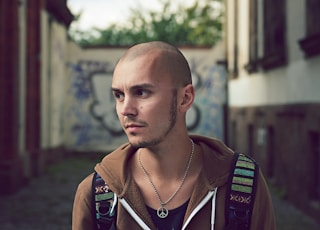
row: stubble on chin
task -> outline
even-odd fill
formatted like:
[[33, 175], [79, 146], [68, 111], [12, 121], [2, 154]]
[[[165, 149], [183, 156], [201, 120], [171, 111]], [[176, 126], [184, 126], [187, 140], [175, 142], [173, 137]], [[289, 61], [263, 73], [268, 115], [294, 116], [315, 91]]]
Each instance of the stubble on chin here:
[[158, 145], [162, 140], [158, 139], [152, 139], [154, 140], [146, 141], [139, 141], [133, 142], [135, 141], [129, 141], [131, 145], [135, 148], [146, 148]]

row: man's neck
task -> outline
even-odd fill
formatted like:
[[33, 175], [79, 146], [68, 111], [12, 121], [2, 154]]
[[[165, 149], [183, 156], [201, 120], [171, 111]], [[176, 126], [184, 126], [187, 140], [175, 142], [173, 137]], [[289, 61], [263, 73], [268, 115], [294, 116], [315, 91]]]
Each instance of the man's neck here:
[[[150, 176], [156, 175], [156, 176], [164, 179], [165, 180], [173, 180], [181, 178], [185, 172], [190, 156], [192, 152], [192, 142], [188, 139], [186, 140], [177, 142], [174, 144], [165, 143], [160, 147], [155, 150], [154, 148], [143, 148], [139, 149], [136, 155], [140, 160], [143, 165]], [[140, 162], [139, 161], [134, 162]]]

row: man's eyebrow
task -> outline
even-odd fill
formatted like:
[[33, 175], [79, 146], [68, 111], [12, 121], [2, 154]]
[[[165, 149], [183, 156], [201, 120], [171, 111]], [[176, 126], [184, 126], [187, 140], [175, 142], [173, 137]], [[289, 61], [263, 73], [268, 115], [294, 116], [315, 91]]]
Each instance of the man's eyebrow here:
[[[153, 84], [145, 83], [144, 84], [140, 84], [134, 85], [130, 87], [130, 90], [134, 90], [133, 91], [135, 90], [142, 89], [151, 89], [155, 87]], [[113, 87], [110, 89], [114, 92], [120, 92], [123, 91], [118, 88], [114, 87]]]
[[145, 84], [141, 84], [135, 85], [131, 87], [130, 86], [130, 90], [145, 89], [149, 89], [154, 88], [154, 85], [153, 84], [143, 83]]
[[122, 91], [120, 89], [112, 87], [111, 89], [113, 92], [117, 92]]

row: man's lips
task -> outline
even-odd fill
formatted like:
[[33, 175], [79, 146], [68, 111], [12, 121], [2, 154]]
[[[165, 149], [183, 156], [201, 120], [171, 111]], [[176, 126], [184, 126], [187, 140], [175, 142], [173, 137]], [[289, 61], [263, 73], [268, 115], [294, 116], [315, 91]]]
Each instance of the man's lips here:
[[136, 129], [144, 127], [142, 124], [130, 123], [129, 124], [125, 124], [125, 129]]

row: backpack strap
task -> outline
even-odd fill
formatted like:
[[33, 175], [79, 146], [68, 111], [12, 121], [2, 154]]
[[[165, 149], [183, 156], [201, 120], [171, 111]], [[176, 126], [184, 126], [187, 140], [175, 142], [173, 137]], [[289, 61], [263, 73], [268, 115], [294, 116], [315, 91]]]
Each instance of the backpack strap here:
[[111, 191], [108, 185], [100, 176], [96, 171], [93, 176], [92, 185], [92, 189], [93, 189], [92, 193], [93, 207], [93, 213], [94, 223], [96, 223], [96, 230], [105, 229], [116, 229], [115, 225], [116, 221], [116, 217], [117, 209], [116, 211], [117, 201], [117, 197], [115, 193]]
[[259, 168], [257, 163], [253, 159], [248, 156], [241, 154], [235, 153], [232, 166], [232, 173], [230, 173], [227, 190], [225, 210], [226, 225], [225, 230], [246, 230], [250, 229], [251, 218], [255, 195], [256, 189], [257, 180], [259, 172]]

